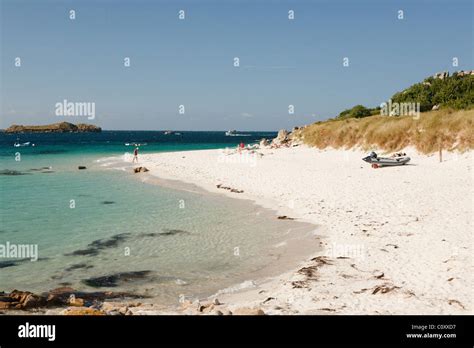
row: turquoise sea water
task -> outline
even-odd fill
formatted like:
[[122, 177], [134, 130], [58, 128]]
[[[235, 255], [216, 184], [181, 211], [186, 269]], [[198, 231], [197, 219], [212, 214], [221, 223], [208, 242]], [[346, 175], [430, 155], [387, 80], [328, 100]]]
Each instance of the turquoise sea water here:
[[[180, 135], [165, 135], [161, 132], [105, 132], [98, 134], [21, 134], [19, 142], [30, 142], [36, 146], [14, 147], [17, 135], [0, 134], [0, 243], [37, 245], [39, 260], [33, 262], [24, 259], [0, 257], [0, 291], [10, 291], [14, 288], [39, 292], [66, 285], [85, 291], [102, 290], [128, 291], [149, 296], [152, 300], [166, 305], [178, 303], [180, 296], [194, 298], [209, 295], [218, 290], [265, 275], [281, 272], [280, 262], [302, 258], [291, 250], [301, 250], [299, 241], [308, 237], [314, 228], [309, 224], [278, 220], [273, 213], [246, 201], [230, 199], [189, 187], [178, 188], [161, 185], [150, 176], [144, 183], [145, 174], [139, 176], [131, 174], [131, 164], [122, 162], [123, 154], [134, 148], [123, 144], [131, 142], [141, 143], [140, 153], [163, 151], [192, 150], [236, 146], [240, 141], [253, 142], [263, 137], [272, 137], [271, 133], [254, 133], [246, 137], [228, 137], [216, 132], [191, 132]], [[87, 166], [87, 170], [78, 170], [79, 165]]]

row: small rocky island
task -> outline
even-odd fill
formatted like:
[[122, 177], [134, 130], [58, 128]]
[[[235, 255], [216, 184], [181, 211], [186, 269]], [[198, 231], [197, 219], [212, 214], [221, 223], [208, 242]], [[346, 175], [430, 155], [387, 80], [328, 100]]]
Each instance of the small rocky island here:
[[90, 132], [100, 132], [103, 130], [101, 128], [94, 125], [80, 123], [76, 125], [68, 122], [61, 122], [48, 125], [33, 126], [27, 125], [13, 125], [3, 131], [6, 133], [67, 133]]

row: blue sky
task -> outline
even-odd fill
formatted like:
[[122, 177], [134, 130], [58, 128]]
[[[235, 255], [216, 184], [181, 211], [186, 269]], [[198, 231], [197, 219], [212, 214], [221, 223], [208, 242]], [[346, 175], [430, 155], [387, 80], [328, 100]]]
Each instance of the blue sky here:
[[[471, 0], [392, 1], [362, 0], [264, 1], [231, 0], [157, 1], [123, 0], [65, 1], [1, 0], [1, 92], [0, 129], [13, 124], [42, 124], [62, 121], [89, 122], [86, 118], [67, 118], [55, 116], [55, 104], [65, 99], [74, 102], [96, 102], [96, 119], [91, 122], [106, 129], [253, 130], [274, 130], [306, 124], [331, 117], [356, 104], [376, 106], [398, 91], [436, 72], [473, 69], [473, 6]], [[177, 12], [182, 9], [186, 11], [186, 20], [179, 20]], [[123, 66], [123, 57], [131, 57], [131, 67]], [[240, 57], [240, 68], [233, 67], [233, 57]], [[14, 67], [15, 57], [21, 57], [22, 67]], [[76, 20], [69, 20], [70, 9], [76, 10]], [[295, 10], [295, 20], [288, 20], [289, 9]], [[453, 56], [459, 58], [459, 67], [452, 67]], [[290, 103], [296, 108], [293, 115], [287, 114]], [[185, 114], [178, 114], [178, 105], [185, 105]], [[404, 10], [404, 20], [398, 20], [398, 10]], [[349, 67], [343, 67], [343, 57], [349, 57]]]

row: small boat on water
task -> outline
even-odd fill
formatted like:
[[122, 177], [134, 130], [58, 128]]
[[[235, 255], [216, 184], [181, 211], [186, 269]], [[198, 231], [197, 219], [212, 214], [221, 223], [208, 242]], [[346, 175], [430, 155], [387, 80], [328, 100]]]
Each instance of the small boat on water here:
[[375, 168], [386, 166], [397, 166], [404, 165], [410, 161], [410, 157], [409, 157], [404, 153], [397, 153], [395, 154], [391, 157], [378, 157], [378, 156], [375, 152], [371, 152], [369, 156], [364, 157], [362, 160], [368, 163], [372, 164], [372, 167]]
[[226, 131], [225, 134], [227, 136], [250, 136], [250, 134], [245, 134], [237, 133], [237, 131], [235, 130], [228, 130], [230, 131]]
[[146, 143], [124, 143], [125, 146], [136, 146], [134, 147], [141, 146], [145, 146], [148, 144]]
[[31, 142], [20, 143], [17, 141], [16, 141], [13, 146], [16, 147], [20, 147], [35, 146], [35, 144], [31, 144]]

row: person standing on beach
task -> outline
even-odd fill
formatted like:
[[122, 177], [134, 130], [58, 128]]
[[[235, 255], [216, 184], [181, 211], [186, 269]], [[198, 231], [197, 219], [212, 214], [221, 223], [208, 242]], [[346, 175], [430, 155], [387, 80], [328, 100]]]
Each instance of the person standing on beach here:
[[132, 162], [135, 163], [135, 162], [138, 163], [138, 148], [137, 146], [134, 150], [134, 154]]

